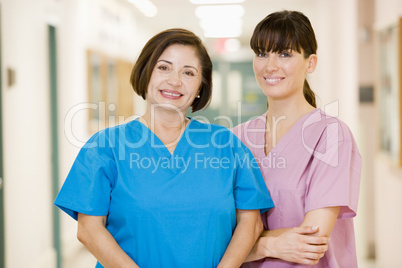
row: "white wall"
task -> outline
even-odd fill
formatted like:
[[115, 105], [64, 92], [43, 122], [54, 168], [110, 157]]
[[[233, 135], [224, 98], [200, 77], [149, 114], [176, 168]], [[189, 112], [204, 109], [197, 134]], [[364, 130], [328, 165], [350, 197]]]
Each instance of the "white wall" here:
[[[83, 112], [76, 115], [71, 126], [65, 124], [65, 119], [69, 110], [79, 104], [87, 101], [86, 58], [86, 49], [91, 48], [133, 62], [144, 42], [144, 30], [139, 31], [134, 16], [128, 8], [110, 0], [71, 0], [67, 1], [45, 0], [1, 0], [2, 14], [2, 51], [3, 77], [6, 78], [6, 68], [15, 69], [17, 83], [11, 87], [6, 86], [7, 79], [3, 79], [3, 92], [4, 170], [6, 267], [12, 268], [27, 267], [55, 267], [55, 253], [52, 242], [52, 215], [53, 199], [51, 189], [50, 97], [48, 55], [48, 40], [47, 25], [51, 24], [57, 27], [59, 106], [60, 184], [64, 180], [78, 151], [76, 144], [65, 136], [65, 131], [71, 129], [77, 140], [84, 141], [90, 136], [87, 130], [87, 114]], [[75, 229], [76, 225], [75, 221], [62, 214], [61, 219], [62, 244], [65, 255], [77, 246]], [[114, 24], [102, 17], [105, 8], [114, 16], [119, 16], [118, 24]], [[106, 36], [106, 40], [98, 40]], [[99, 31], [104, 31], [102, 36]]]
[[[402, 200], [402, 169], [393, 165], [389, 159], [377, 152], [375, 159], [375, 188], [376, 238], [376, 263], [378, 267], [389, 267], [391, 268], [402, 267], [402, 257], [401, 259], [402, 245], [400, 242], [402, 238], [402, 212], [401, 208]], [[375, 28], [380, 29], [386, 25], [393, 24], [397, 22], [398, 17], [402, 16], [402, 2], [398, 0], [375, 0]]]
[[[368, 259], [372, 260], [375, 256], [375, 235], [376, 231], [375, 220], [375, 212], [374, 207], [375, 203], [374, 192], [375, 194], [374, 179], [374, 165], [375, 155], [377, 151], [375, 143], [378, 139], [378, 132], [373, 130], [379, 129], [378, 128], [374, 119], [377, 112], [373, 103], [361, 103], [359, 109], [359, 138], [360, 142], [359, 147], [362, 157], [362, 171], [358, 214], [356, 218], [356, 239], [358, 255], [361, 259]], [[359, 71], [359, 86], [373, 86], [375, 73], [374, 56], [374, 40], [373, 35], [374, 13], [374, 0], [358, 0], [358, 42], [359, 46], [358, 53], [359, 59], [358, 63]]]
[[6, 259], [6, 267], [25, 267], [29, 259], [32, 267], [53, 255], [52, 247], [51, 218], [51, 182], [50, 169], [50, 122], [49, 101], [47, 39], [47, 29], [44, 25], [44, 2], [17, 0], [2, 1], [2, 50], [3, 78], [7, 67], [16, 71], [16, 84], [11, 87], [7, 87], [4, 78], [3, 91], [4, 118], [4, 192]]
[[357, 93], [358, 87], [357, 45], [357, 0], [325, 1], [316, 0], [315, 13], [311, 17], [311, 21], [315, 30], [318, 44], [318, 64], [316, 70], [310, 77], [311, 85], [313, 89], [317, 94], [319, 98], [318, 105], [331, 114], [338, 117], [347, 123], [355, 136], [358, 135], [358, 122], [357, 118], [358, 106], [358, 97]]
[[378, 267], [395, 268], [402, 267], [402, 258], [401, 260], [402, 244], [400, 243], [402, 236], [402, 232], [401, 228], [402, 224], [402, 214], [400, 206], [402, 203], [402, 171], [400, 168], [396, 168], [389, 164], [388, 160], [379, 155], [376, 157], [375, 170], [375, 185], [376, 193], [375, 197], [376, 201], [375, 207], [376, 217], [376, 263]]

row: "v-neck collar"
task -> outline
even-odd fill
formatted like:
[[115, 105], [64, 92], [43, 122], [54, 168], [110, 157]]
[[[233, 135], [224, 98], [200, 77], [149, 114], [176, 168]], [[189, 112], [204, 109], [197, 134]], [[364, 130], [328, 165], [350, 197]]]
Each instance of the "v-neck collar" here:
[[190, 117], [187, 117], [190, 121], [187, 125], [182, 134], [177, 144], [176, 145], [175, 150], [171, 153], [166, 146], [153, 131], [149, 129], [146, 125], [139, 121], [139, 117], [134, 120], [134, 121], [138, 123], [141, 127], [141, 129], [135, 128], [134, 129], [142, 135], [147, 135], [147, 143], [149, 143], [152, 149], [153, 149], [162, 157], [166, 157], [171, 158], [177, 155], [182, 155], [184, 152], [184, 150], [189, 147], [184, 145], [186, 133], [192, 124], [194, 120]]
[[[259, 135], [263, 135], [258, 137], [258, 140], [262, 140], [264, 146], [258, 149], [258, 153], [261, 158], [267, 158], [271, 157], [271, 154], [277, 154], [281, 152], [289, 144], [288, 140], [292, 140], [294, 136], [300, 132], [301, 131], [301, 127], [299, 127], [306, 119], [308, 117], [314, 113], [320, 110], [320, 108], [317, 108], [312, 111], [308, 113], [303, 116], [292, 125], [289, 129], [276, 144], [266, 156], [265, 151], [265, 131], [260, 132]], [[267, 113], [266, 111], [261, 117], [261, 125], [266, 131], [266, 125], [267, 121], [266, 117]]]

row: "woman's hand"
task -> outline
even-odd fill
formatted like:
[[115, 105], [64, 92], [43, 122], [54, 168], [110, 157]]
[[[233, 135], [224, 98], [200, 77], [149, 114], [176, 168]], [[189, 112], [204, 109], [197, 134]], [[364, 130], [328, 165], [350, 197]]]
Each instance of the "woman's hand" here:
[[104, 267], [122, 267], [138, 268], [134, 261], [124, 252], [110, 233], [105, 227], [107, 216], [92, 216], [79, 213], [78, 216], [78, 227], [77, 238], [95, 257]]
[[[340, 207], [328, 207], [311, 211], [306, 213], [303, 223], [298, 227], [264, 231], [260, 238], [257, 241], [246, 260], [246, 262], [262, 259], [267, 257], [272, 258], [278, 258], [286, 261], [304, 264], [316, 264], [324, 255], [328, 248], [328, 243], [330, 234], [338, 216]], [[315, 228], [310, 226], [318, 226]]]
[[261, 237], [261, 242], [264, 246], [265, 256], [273, 258], [278, 258], [286, 261], [310, 265], [316, 264], [325, 253], [327, 251], [329, 238], [325, 236], [311, 236], [319, 232], [319, 227], [314, 228], [306, 226], [303, 227], [298, 227], [286, 229], [282, 232], [270, 237]]

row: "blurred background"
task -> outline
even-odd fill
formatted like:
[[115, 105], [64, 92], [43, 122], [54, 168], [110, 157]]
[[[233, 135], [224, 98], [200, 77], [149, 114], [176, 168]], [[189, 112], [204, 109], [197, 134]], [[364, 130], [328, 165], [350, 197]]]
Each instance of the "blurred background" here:
[[262, 94], [254, 78], [252, 67], [253, 54], [248, 44], [255, 25], [269, 13], [283, 9], [300, 10], [309, 17], [315, 30], [318, 42], [318, 68], [308, 77], [311, 86], [318, 96], [318, 107], [346, 122], [354, 134], [363, 158], [363, 168], [358, 215], [355, 220], [359, 267], [393, 268], [402, 267], [402, 227], [401, 103], [402, 41], [402, 2], [398, 0], [269, 0], [219, 1], [173, 0], [0, 0], [0, 258], [0, 267], [15, 268], [25, 267], [68, 268], [93, 267], [95, 260], [76, 239], [76, 222], [55, 208], [53, 201], [83, 143], [97, 130], [129, 121], [144, 111], [144, 102], [133, 93], [129, 84], [129, 75], [133, 64], [145, 42], [156, 33], [167, 28], [180, 27], [192, 30], [204, 40], [212, 57], [214, 65], [214, 90], [213, 101], [208, 109], [190, 116], [231, 127], [262, 113], [266, 110], [266, 99]]

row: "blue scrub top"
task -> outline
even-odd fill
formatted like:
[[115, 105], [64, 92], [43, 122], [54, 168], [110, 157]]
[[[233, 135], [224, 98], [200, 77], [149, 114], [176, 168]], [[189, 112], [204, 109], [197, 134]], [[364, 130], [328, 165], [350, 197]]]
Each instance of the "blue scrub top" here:
[[[100, 131], [91, 138], [80, 151], [55, 201], [56, 205], [76, 220], [78, 213], [99, 216], [108, 216], [106, 227], [123, 250], [141, 267], [216, 267], [221, 259], [230, 241], [236, 225], [236, 209], [248, 210], [259, 209], [264, 212], [273, 207], [273, 203], [266, 187], [258, 166], [249, 150], [230, 130], [218, 125], [205, 124], [192, 119], [178, 143], [172, 155], [157, 136], [138, 120]], [[96, 267], [102, 267], [98, 262]]]

